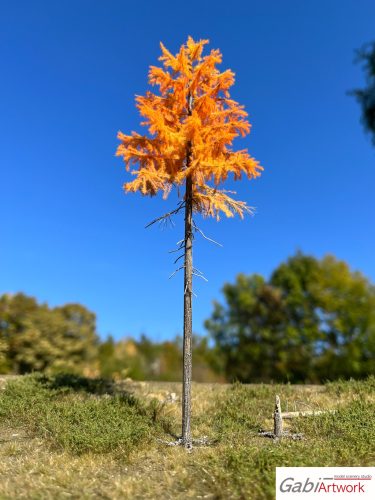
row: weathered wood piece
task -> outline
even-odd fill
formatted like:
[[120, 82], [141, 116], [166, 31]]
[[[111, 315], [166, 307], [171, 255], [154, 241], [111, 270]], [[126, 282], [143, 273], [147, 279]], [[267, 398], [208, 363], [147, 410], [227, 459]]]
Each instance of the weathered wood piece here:
[[275, 400], [274, 421], [274, 434], [276, 438], [278, 438], [282, 436], [283, 432], [283, 423], [281, 410], [281, 406], [280, 399], [278, 395], [277, 394]]
[[[276, 441], [282, 438], [287, 438], [295, 440], [299, 440], [303, 439], [303, 435], [299, 433], [292, 433], [288, 430], [283, 431], [283, 418], [286, 414], [282, 414], [281, 407], [280, 397], [276, 394], [275, 401], [275, 407], [273, 415], [274, 424], [274, 428], [273, 432], [268, 431], [260, 430], [258, 434], [263, 437], [271, 438]], [[293, 413], [292, 411], [288, 413]]]
[[286, 419], [291, 419], [293, 418], [303, 416], [301, 417], [308, 416], [315, 416], [325, 414], [332, 414], [336, 413], [336, 410], [314, 410], [310, 411], [303, 411], [287, 412], [283, 413], [283, 418]]

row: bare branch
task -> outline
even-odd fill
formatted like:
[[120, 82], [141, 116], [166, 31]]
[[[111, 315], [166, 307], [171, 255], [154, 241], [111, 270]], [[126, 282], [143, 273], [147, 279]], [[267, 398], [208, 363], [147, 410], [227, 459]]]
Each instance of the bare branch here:
[[175, 259], [174, 263], [175, 265], [178, 261], [179, 260], [184, 257], [185, 257], [185, 253], [183, 253]]
[[198, 274], [194, 272], [192, 274], [195, 276], [200, 278], [207, 282], [208, 282], [208, 279], [206, 278], [202, 275]]
[[170, 250], [169, 249], [168, 253], [176, 253], [183, 249], [183, 246], [176, 249]]
[[195, 266], [193, 269], [194, 271], [200, 273], [198, 274], [204, 275], [204, 273], [197, 268]]
[[185, 207], [185, 202], [183, 201], [179, 203], [177, 208], [155, 219], [146, 225], [145, 228], [147, 228], [158, 222], [164, 222], [168, 221], [173, 224], [171, 217], [176, 214]]
[[178, 252], [184, 248], [185, 244], [184, 240], [179, 241], [181, 242], [177, 242], [177, 245], [179, 245], [177, 249], [174, 249], [167, 252], [169, 253], [174, 253]]
[[183, 266], [181, 266], [172, 273], [169, 277], [170, 280], [176, 273], [180, 271], [180, 270], [185, 268], [184, 264]]
[[202, 236], [202, 237], [211, 242], [221, 247], [223, 247], [223, 245], [210, 238], [206, 236], [200, 228], [196, 225], [195, 221], [193, 221], [193, 226], [195, 230], [199, 232]]

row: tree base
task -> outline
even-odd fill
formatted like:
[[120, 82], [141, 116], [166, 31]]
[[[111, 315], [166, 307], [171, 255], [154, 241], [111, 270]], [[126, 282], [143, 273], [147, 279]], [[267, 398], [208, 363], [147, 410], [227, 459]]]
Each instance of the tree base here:
[[190, 442], [186, 442], [182, 437], [180, 437], [174, 441], [167, 441], [159, 439], [157, 440], [161, 443], [168, 446], [172, 447], [181, 446], [185, 447], [188, 451], [191, 451], [194, 447], [198, 447], [209, 446], [213, 444], [213, 440], [211, 442], [207, 436], [203, 436], [202, 438], [193, 438]]
[[270, 438], [276, 441], [282, 438], [285, 438], [295, 440], [303, 440], [304, 438], [303, 434], [299, 433], [292, 433], [289, 431], [283, 431], [278, 437], [275, 433], [261, 430], [258, 433], [259, 436], [264, 437]]

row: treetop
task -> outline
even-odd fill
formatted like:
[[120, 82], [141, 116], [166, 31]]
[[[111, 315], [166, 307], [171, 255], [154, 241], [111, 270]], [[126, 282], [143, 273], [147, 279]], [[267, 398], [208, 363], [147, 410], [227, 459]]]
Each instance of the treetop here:
[[135, 167], [131, 172], [135, 177], [133, 181], [123, 184], [126, 192], [140, 192], [144, 195], [154, 195], [161, 191], [166, 199], [173, 186], [178, 187], [190, 177], [193, 187], [193, 211], [218, 218], [221, 211], [229, 218], [236, 213], [241, 216], [250, 209], [245, 202], [235, 200], [229, 195], [233, 192], [218, 189], [220, 184], [226, 180], [231, 173], [236, 181], [245, 175], [250, 179], [258, 177], [262, 168], [246, 149], [234, 151], [232, 145], [237, 136], [245, 137], [250, 131], [250, 124], [243, 106], [230, 98], [229, 90], [235, 82], [234, 74], [230, 69], [220, 72], [216, 66], [222, 62], [222, 56], [219, 50], [213, 48], [208, 55], [203, 56], [203, 50], [208, 40], [195, 41], [189, 36], [186, 44], [182, 45], [178, 53], [173, 56], [161, 42], [161, 60], [164, 67], [150, 66], [148, 83], [159, 88], [157, 94], [147, 90], [145, 96], [136, 96], [136, 105], [144, 120], [141, 124], [148, 127], [149, 134], [145, 136], [133, 131], [130, 135], [117, 133], [121, 142], [115, 155], [123, 157], [127, 171]]

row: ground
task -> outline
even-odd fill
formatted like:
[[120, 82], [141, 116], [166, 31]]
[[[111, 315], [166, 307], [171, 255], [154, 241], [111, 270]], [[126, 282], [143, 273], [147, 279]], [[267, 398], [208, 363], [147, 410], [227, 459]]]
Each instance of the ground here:
[[[32, 376], [0, 379], [0, 499], [64, 499], [68, 498], [133, 499], [269, 499], [274, 498], [275, 466], [354, 466], [375, 465], [375, 377], [359, 383], [355, 381], [330, 383], [323, 386], [265, 385], [233, 385], [193, 384], [193, 433], [195, 437], [209, 436], [210, 446], [194, 448], [190, 453], [180, 447], [169, 447], [164, 442], [174, 440], [179, 431], [181, 386], [175, 383], [135, 382], [129, 380], [116, 384], [61, 375], [52, 377]], [[283, 439], [277, 442], [258, 435], [259, 429], [272, 430], [272, 412], [276, 393], [280, 395], [283, 411], [326, 409], [337, 409], [336, 414], [328, 413], [311, 417], [301, 417], [288, 421], [290, 430], [305, 435], [302, 441]]]

